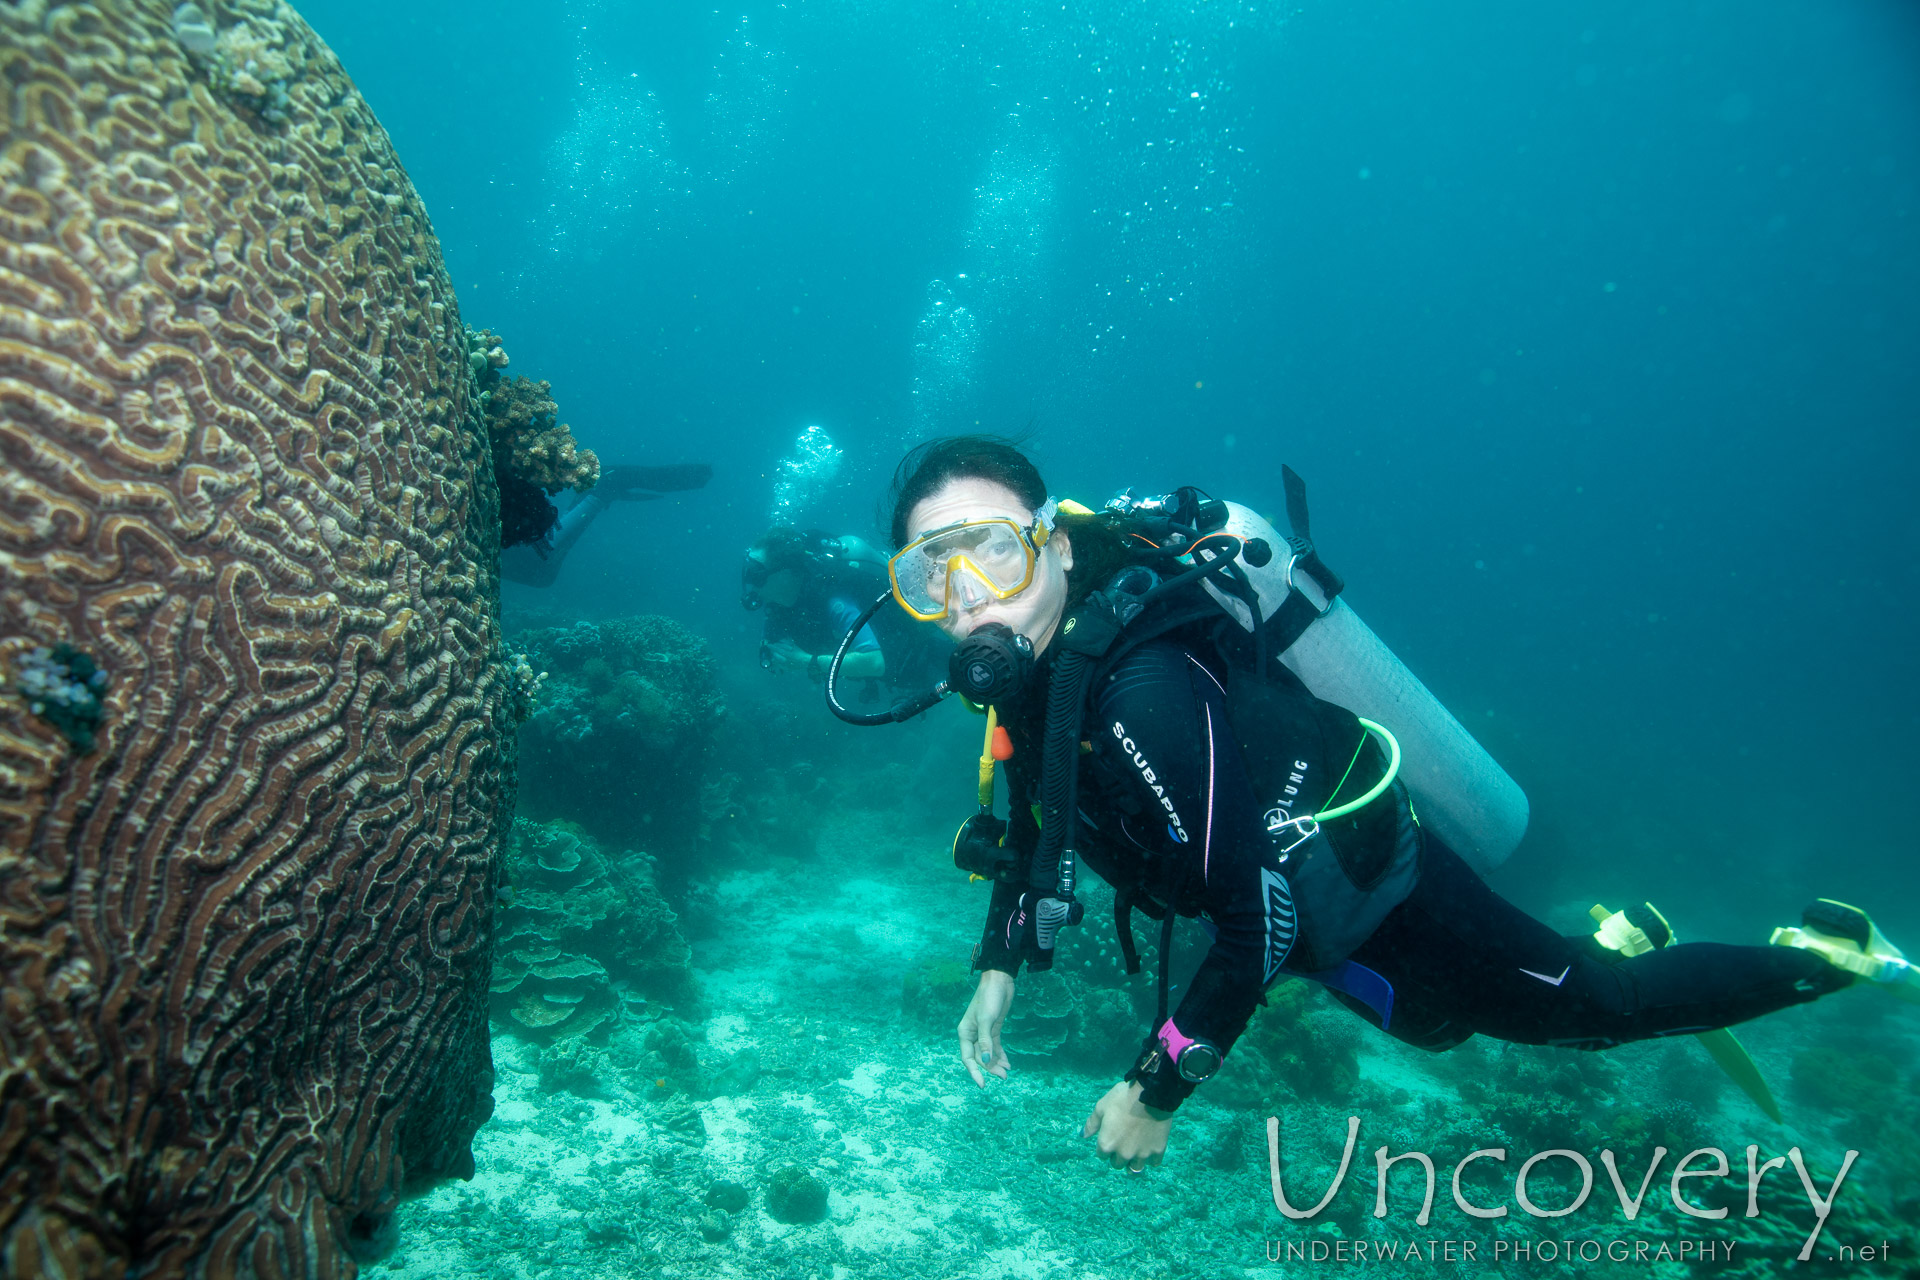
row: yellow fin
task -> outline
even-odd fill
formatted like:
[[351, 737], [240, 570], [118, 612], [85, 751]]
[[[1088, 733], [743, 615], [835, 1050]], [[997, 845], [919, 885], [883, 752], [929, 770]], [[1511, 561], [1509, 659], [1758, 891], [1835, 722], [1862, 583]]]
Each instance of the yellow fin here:
[[1781, 1122], [1783, 1115], [1756, 1063], [1729, 1029], [1722, 1028], [1713, 1031], [1696, 1033], [1696, 1038], [1720, 1067], [1755, 1103], [1775, 1123]]

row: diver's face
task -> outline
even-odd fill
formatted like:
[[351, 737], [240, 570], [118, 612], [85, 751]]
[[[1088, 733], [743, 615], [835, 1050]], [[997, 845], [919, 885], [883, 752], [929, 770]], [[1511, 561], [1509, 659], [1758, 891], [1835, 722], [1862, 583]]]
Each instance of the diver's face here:
[[[981, 592], [951, 592], [948, 613], [936, 623], [957, 641], [985, 623], [997, 622], [1030, 639], [1036, 654], [1045, 651], [1064, 613], [1068, 593], [1066, 575], [1073, 565], [1071, 542], [1063, 529], [1057, 529], [1037, 557], [1032, 582], [1021, 592], [1003, 601]], [[1027, 528], [1035, 516], [1010, 489], [996, 481], [975, 477], [956, 477], [914, 506], [908, 521], [909, 540], [962, 521], [1005, 518]]]
[[761, 598], [768, 604], [778, 608], [792, 608], [797, 604], [803, 586], [801, 575], [793, 569], [783, 568], [769, 575], [760, 589]]

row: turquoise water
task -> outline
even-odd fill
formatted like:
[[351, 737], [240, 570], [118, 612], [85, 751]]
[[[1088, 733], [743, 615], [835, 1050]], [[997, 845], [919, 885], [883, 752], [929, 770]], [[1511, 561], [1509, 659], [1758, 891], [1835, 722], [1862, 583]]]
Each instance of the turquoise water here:
[[[522, 794], [495, 986], [496, 1115], [476, 1139], [477, 1176], [409, 1201], [373, 1275], [1095, 1276], [1309, 1274], [1314, 1242], [1449, 1239], [1475, 1256], [1366, 1264], [1387, 1272], [1785, 1275], [1814, 1222], [1791, 1165], [1746, 1217], [1745, 1153], [1801, 1150], [1823, 1194], [1848, 1149], [1860, 1152], [1808, 1265], [1841, 1275], [1914, 1267], [1920, 1184], [1912, 1012], [1854, 992], [1740, 1028], [1785, 1111], [1773, 1124], [1687, 1039], [1582, 1055], [1474, 1042], [1441, 1056], [1404, 1049], [1310, 991], [1279, 991], [1224, 1072], [1181, 1111], [1165, 1165], [1137, 1178], [1098, 1165], [1079, 1125], [1130, 1057], [1152, 1006], [1146, 978], [1119, 975], [1104, 923], [1082, 929], [1056, 983], [1021, 983], [1011, 1080], [975, 1091], [952, 1044], [985, 895], [946, 864], [952, 828], [970, 810], [978, 724], [949, 706], [910, 726], [855, 731], [830, 720], [813, 685], [759, 665], [760, 617], [738, 607], [740, 554], [776, 517], [882, 540], [874, 505], [907, 446], [948, 429], [1024, 430], [1055, 492], [1087, 500], [1190, 483], [1271, 511], [1284, 461], [1312, 482], [1316, 536], [1358, 610], [1528, 791], [1534, 824], [1494, 887], [1566, 933], [1588, 930], [1588, 907], [1654, 900], [1685, 940], [1757, 942], [1821, 894], [1867, 905], [1892, 938], [1920, 944], [1910, 800], [1920, 717], [1913, 654], [1920, 265], [1920, 27], [1906, 4], [1016, 4], [391, 4], [304, 3], [391, 133], [440, 233], [467, 323], [500, 333], [514, 373], [546, 380], [575, 436], [609, 463], [712, 462], [706, 489], [609, 508], [545, 589], [508, 585], [504, 621], [549, 678], [522, 736]], [[1520, 1161], [1563, 1146], [1594, 1162], [1593, 1198], [1567, 1218], [1531, 1218], [1512, 1196]], [[1321, 1217], [1294, 1223], [1275, 1207], [1267, 1160], [1270, 1115], [1291, 1203], [1316, 1200], [1358, 1115], [1353, 1169]], [[1693, 1184], [1726, 1219], [1685, 1215], [1666, 1191], [1673, 1160], [1706, 1146], [1729, 1154], [1732, 1177]], [[1374, 1218], [1374, 1151], [1431, 1153], [1440, 1178], [1431, 1222], [1417, 1225], [1419, 1170], [1396, 1165], [1390, 1213]], [[1733, 1244], [1733, 1257], [1582, 1259], [1580, 1241]], [[1613, 1148], [1631, 1193], [1656, 1144], [1672, 1150], [1637, 1220], [1627, 1221], [1597, 1155]], [[1476, 1220], [1453, 1205], [1449, 1171], [1486, 1146], [1511, 1158], [1469, 1167], [1465, 1187], [1508, 1217]], [[1571, 1201], [1578, 1167], [1543, 1163], [1540, 1203]]]

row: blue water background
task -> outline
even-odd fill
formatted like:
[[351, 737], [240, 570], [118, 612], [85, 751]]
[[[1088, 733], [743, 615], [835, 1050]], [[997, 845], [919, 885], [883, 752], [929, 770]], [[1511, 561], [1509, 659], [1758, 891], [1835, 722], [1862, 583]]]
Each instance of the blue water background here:
[[508, 604], [592, 617], [651, 611], [685, 620], [749, 679], [759, 622], [736, 605], [738, 556], [769, 515], [772, 467], [806, 424], [824, 425], [849, 456], [817, 522], [875, 532], [874, 500], [906, 443], [941, 430], [1026, 428], [1056, 492], [1096, 503], [1118, 487], [1194, 484], [1277, 511], [1282, 460], [1310, 480], [1317, 537], [1359, 611], [1528, 788], [1535, 829], [1496, 883], [1536, 909], [1652, 896], [1690, 936], [1756, 941], [1816, 892], [1867, 903], [1896, 935], [1920, 941], [1914, 817], [1920, 364], [1920, 11], [1902, 0], [1585, 3], [928, 3], [851, 0], [711, 5], [308, 0], [299, 7], [335, 48], [393, 138], [439, 230], [467, 322], [503, 333], [516, 371], [551, 380], [565, 420], [608, 460], [712, 460], [712, 488], [673, 502], [622, 505], [599, 523], [550, 592], [509, 589]]

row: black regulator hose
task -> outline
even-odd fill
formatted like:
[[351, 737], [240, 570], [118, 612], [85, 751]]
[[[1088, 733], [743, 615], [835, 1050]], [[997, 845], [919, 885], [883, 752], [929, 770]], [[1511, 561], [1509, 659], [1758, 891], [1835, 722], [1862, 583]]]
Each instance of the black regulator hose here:
[[1139, 604], [1145, 607], [1163, 598], [1213, 577], [1230, 576], [1234, 569], [1236, 559], [1243, 547], [1242, 541], [1234, 535], [1210, 535], [1209, 541], [1217, 539], [1220, 544], [1217, 553], [1190, 569], [1163, 581], [1140, 597]]
[[1087, 685], [1094, 666], [1085, 653], [1065, 652], [1060, 655], [1050, 676], [1042, 752], [1041, 839], [1030, 869], [1030, 887], [1044, 895], [1053, 895], [1061, 886], [1063, 868], [1071, 881], [1074, 871], [1062, 862], [1070, 853], [1077, 824], [1077, 800], [1078, 748]]
[[842, 704], [837, 694], [837, 682], [842, 663], [853, 641], [867, 624], [892, 598], [892, 592], [884, 591], [859, 616], [844, 634], [834, 652], [824, 683], [825, 700], [833, 714], [844, 722], [861, 726], [874, 726], [906, 721], [924, 712], [942, 700], [950, 691], [948, 682], [942, 681], [924, 693], [900, 700], [886, 711], [871, 713], [856, 712]]

